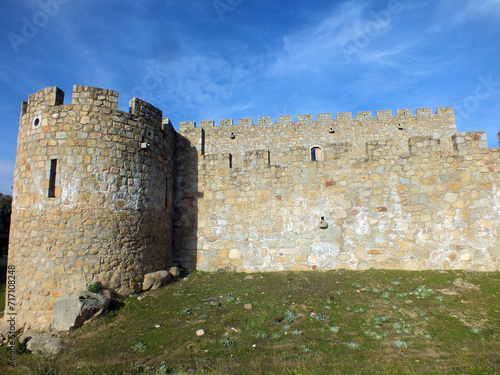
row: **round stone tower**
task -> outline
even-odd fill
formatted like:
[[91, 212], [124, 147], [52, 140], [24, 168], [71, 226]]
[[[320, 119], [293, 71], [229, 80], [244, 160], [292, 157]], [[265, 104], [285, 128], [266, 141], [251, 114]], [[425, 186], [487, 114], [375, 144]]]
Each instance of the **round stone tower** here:
[[9, 250], [9, 268], [15, 270], [15, 307], [18, 327], [26, 324], [35, 329], [46, 329], [51, 325], [54, 302], [63, 293], [87, 289], [93, 282], [101, 282], [103, 286], [124, 295], [139, 291], [145, 273], [163, 269], [171, 263], [173, 146], [175, 133], [168, 119], [162, 120], [162, 112], [148, 103], [135, 98], [130, 101], [130, 113], [118, 111], [118, 92], [85, 86], [74, 86], [72, 104], [63, 105], [64, 92], [56, 87], [47, 88], [29, 96], [28, 102], [23, 102], [20, 124], [13, 194], [12, 223]]

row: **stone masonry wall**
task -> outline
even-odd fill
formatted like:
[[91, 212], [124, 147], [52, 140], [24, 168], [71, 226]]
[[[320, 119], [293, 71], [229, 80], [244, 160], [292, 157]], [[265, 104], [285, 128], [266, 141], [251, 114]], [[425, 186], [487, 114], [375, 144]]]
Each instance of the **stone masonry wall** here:
[[162, 121], [162, 113], [151, 105], [135, 98], [130, 101], [130, 114], [118, 110], [118, 93], [110, 90], [75, 85], [71, 104], [63, 105], [64, 93], [56, 87], [44, 89], [30, 96], [28, 102], [23, 104], [20, 123], [13, 197], [13, 208], [8, 265], [16, 266], [18, 324], [27, 324], [36, 329], [46, 329], [51, 323], [52, 311], [56, 298], [65, 292], [83, 290], [96, 281], [125, 295], [139, 290], [145, 273], [160, 269], [171, 263], [172, 224], [173, 146], [175, 132], [168, 121]]
[[388, 268], [411, 270], [431, 269], [500, 270], [500, 149], [488, 149], [485, 132], [457, 133], [453, 108], [419, 109], [414, 115], [410, 110], [378, 111], [374, 118], [370, 112], [358, 112], [353, 119], [351, 113], [321, 114], [313, 121], [311, 115], [280, 116], [275, 124], [270, 117], [261, 117], [255, 125], [252, 119], [223, 120], [216, 127], [212, 121], [182, 123], [177, 133], [159, 109], [135, 97], [129, 103], [129, 114], [118, 110], [118, 92], [85, 86], [74, 86], [71, 104], [64, 105], [64, 92], [54, 86], [31, 95], [22, 105], [13, 194], [13, 208], [8, 263], [16, 268], [17, 323], [41, 330], [50, 328], [55, 300], [64, 293], [84, 289], [96, 281], [124, 295], [139, 291], [144, 275], [179, 261], [183, 267], [208, 271], [223, 269], [245, 272], [267, 271]]
[[[495, 271], [500, 269], [500, 230], [499, 149], [488, 149], [484, 132], [456, 133], [453, 110], [440, 110], [445, 116], [434, 115], [426, 117], [428, 122], [420, 120], [421, 135], [405, 138], [404, 134], [386, 139], [377, 138], [377, 129], [372, 129], [372, 135], [366, 137], [363, 147], [340, 137], [337, 144], [320, 133], [318, 126], [308, 129], [306, 124], [288, 125], [277, 130], [266, 126], [253, 136], [230, 138], [231, 126], [194, 128], [193, 123], [183, 123], [181, 134], [191, 141], [191, 150], [186, 159], [197, 157], [199, 168], [184, 180], [197, 180], [197, 186], [179, 187], [178, 200], [182, 206], [184, 189], [190, 189], [189, 200], [196, 199], [197, 212], [192, 216], [184, 216], [178, 225], [190, 229], [183, 232], [185, 241], [179, 240], [178, 260], [201, 270], [214, 271], [220, 268], [244, 272], [294, 270], [322, 270], [338, 268], [358, 269], [379, 268], [414, 270], [425, 269], [457, 269]], [[311, 161], [310, 147], [316, 145], [323, 147], [324, 161]], [[216, 133], [224, 137], [224, 146], [217, 147]], [[243, 152], [244, 148], [250, 149], [254, 145], [265, 149]], [[225, 151], [217, 154], [207, 154], [209, 150]], [[434, 124], [439, 124], [439, 131], [432, 131]]]

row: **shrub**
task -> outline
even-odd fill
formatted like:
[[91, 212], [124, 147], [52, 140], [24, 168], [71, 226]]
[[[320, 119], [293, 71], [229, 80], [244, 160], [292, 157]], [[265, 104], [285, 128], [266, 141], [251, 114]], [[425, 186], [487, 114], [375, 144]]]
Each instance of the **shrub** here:
[[94, 282], [94, 283], [88, 286], [88, 291], [94, 293], [99, 293], [102, 289], [102, 284], [99, 282]]

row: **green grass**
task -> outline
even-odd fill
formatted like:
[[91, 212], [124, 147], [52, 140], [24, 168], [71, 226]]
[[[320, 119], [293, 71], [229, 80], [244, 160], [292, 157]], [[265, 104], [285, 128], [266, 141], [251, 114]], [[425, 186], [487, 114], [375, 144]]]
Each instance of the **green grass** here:
[[4, 265], [0, 265], [0, 317], [4, 315], [3, 314], [5, 307], [5, 300], [6, 282], [6, 278], [7, 264], [2, 264]]
[[[69, 348], [54, 359], [48, 360], [28, 354], [18, 355], [18, 368], [11, 370], [12, 374], [38, 373], [65, 374], [180, 374], [189, 372], [201, 374], [493, 374], [500, 373], [500, 273], [478, 273], [430, 271], [414, 272], [373, 270], [361, 272], [339, 270], [328, 272], [278, 273], [247, 274], [194, 272], [183, 280], [157, 291], [124, 299], [114, 305], [113, 310], [80, 329], [61, 335]], [[478, 287], [466, 289], [454, 286], [453, 281], [458, 277]], [[7, 364], [5, 347], [0, 352], [0, 366]], [[198, 337], [195, 332], [199, 329], [205, 330], [205, 335]]]

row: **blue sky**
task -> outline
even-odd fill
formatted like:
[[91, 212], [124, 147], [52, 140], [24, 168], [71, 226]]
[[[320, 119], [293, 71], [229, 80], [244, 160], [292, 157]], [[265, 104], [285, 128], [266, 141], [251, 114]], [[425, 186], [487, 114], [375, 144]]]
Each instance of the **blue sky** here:
[[179, 122], [249, 117], [288, 115], [347, 112], [451, 106], [456, 107], [458, 131], [486, 130], [490, 147], [498, 147], [497, 133], [500, 129], [500, 0], [390, 0], [354, 1], [310, 0], [305, 1], [259, 0], [192, 0], [188, 1], [160, 0], [129, 1], [123, 0], [3, 0], [0, 16], [0, 128], [0, 192], [11, 194], [20, 107], [29, 94], [50, 86], [58, 86], [66, 92], [66, 103], [70, 103], [73, 84], [102, 87], [120, 91], [120, 109], [128, 111], [128, 99], [136, 96], [158, 106], [178, 129]]

